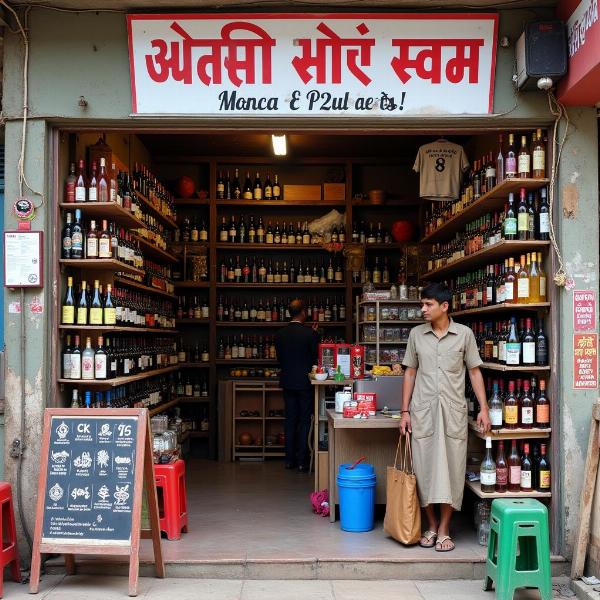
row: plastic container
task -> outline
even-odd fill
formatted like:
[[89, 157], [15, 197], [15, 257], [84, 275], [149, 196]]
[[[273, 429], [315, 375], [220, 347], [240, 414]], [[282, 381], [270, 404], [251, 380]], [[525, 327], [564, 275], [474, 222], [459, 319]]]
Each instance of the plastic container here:
[[340, 522], [342, 530], [350, 532], [364, 532], [371, 531], [374, 527], [375, 492], [376, 482], [376, 477], [373, 465], [363, 463], [359, 464], [352, 470], [348, 469], [351, 463], [340, 465], [336, 479], [337, 483], [340, 511]]

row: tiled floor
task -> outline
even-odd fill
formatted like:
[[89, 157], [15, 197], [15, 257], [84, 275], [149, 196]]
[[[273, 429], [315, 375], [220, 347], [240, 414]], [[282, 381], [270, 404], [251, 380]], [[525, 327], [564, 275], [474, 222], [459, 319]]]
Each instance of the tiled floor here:
[[[284, 470], [282, 462], [250, 463], [218, 463], [210, 461], [192, 460], [187, 463], [187, 488], [189, 523], [189, 533], [183, 535], [180, 541], [163, 541], [163, 549], [166, 561], [268, 561], [377, 560], [478, 562], [484, 559], [484, 548], [477, 543], [474, 531], [466, 517], [458, 518], [453, 534], [457, 546], [455, 551], [445, 554], [417, 547], [405, 548], [385, 535], [380, 520], [373, 531], [368, 533], [350, 533], [341, 531], [339, 521], [331, 525], [329, 519], [312, 514], [309, 495], [312, 490], [313, 476]], [[149, 544], [144, 543], [142, 558], [151, 560], [152, 556]]]

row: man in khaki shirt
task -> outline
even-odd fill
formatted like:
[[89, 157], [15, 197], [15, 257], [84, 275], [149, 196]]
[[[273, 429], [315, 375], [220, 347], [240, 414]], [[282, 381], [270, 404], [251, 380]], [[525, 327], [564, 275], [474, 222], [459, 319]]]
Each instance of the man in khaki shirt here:
[[[432, 283], [423, 289], [421, 296], [423, 318], [428, 322], [411, 330], [403, 365], [405, 369], [403, 388], [402, 416], [400, 424], [401, 433], [412, 432], [412, 444], [414, 467], [421, 505], [425, 510], [428, 526], [419, 543], [424, 547], [434, 547], [437, 552], [452, 551], [455, 546], [450, 536], [450, 523], [453, 511], [461, 508], [465, 477], [468, 427], [468, 410], [465, 398], [465, 366], [468, 371], [472, 386], [480, 406], [477, 422], [481, 432], [488, 432], [491, 428], [483, 378], [479, 367], [482, 363], [472, 330], [453, 321], [447, 314], [452, 293], [443, 283]], [[439, 520], [435, 510], [435, 504], [440, 504]]]

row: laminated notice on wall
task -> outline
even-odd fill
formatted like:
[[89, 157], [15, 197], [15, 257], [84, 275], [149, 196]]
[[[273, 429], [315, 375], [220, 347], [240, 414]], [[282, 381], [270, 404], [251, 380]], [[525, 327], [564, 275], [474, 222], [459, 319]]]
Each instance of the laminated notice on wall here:
[[597, 333], [590, 333], [588, 334], [575, 334], [573, 337], [574, 383], [573, 385], [574, 389], [596, 389], [598, 386], [598, 358], [597, 354], [598, 346], [598, 337]]
[[43, 235], [42, 231], [5, 231], [4, 236], [4, 281], [5, 287], [43, 287], [43, 251], [42, 247]]

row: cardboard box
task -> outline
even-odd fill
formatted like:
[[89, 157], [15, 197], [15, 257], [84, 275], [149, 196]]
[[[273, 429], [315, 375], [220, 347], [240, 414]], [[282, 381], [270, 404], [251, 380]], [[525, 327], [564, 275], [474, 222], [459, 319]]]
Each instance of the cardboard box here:
[[314, 201], [316, 202], [321, 201], [321, 185], [290, 185], [284, 184], [283, 189], [283, 199], [288, 202], [301, 201]]
[[323, 183], [323, 199], [326, 201], [345, 201], [346, 189], [345, 183]]

